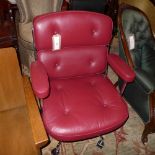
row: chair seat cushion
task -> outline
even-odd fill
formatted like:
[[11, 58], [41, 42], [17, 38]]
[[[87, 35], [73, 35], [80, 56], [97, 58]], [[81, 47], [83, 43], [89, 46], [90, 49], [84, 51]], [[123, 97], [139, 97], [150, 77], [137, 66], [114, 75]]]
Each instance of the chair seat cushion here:
[[50, 94], [48, 98], [44, 99], [43, 104], [42, 111], [43, 109], [42, 117], [46, 128], [49, 135], [60, 141], [73, 141], [91, 138], [105, 134], [117, 129], [126, 121], [128, 117], [128, 113], [127, 106], [124, 102], [115, 88], [108, 78], [104, 77], [101, 75], [93, 75], [88, 77], [82, 77], [67, 79], [60, 79], [50, 80], [51, 88]]

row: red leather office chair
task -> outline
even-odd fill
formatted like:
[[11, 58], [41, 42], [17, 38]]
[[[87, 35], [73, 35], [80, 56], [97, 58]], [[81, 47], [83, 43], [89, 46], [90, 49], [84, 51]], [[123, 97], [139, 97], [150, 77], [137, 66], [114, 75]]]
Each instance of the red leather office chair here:
[[[128, 110], [125, 102], [112, 83], [107, 76], [106, 71], [108, 63], [115, 71], [125, 82], [125, 83], [133, 81], [135, 75], [133, 71], [116, 55], [108, 53], [108, 48], [112, 35], [112, 20], [107, 16], [93, 12], [77, 11], [60, 12], [47, 14], [36, 17], [33, 22], [34, 28], [34, 40], [37, 53], [37, 59], [31, 66], [31, 76], [33, 89], [37, 97], [43, 99], [42, 108], [42, 118], [48, 134], [61, 142], [66, 142], [77, 141], [95, 137], [114, 131], [123, 125], [126, 121], [128, 117]], [[53, 44], [53, 36], [62, 41], [56, 41]], [[61, 43], [61, 46], [56, 46]], [[55, 47], [58, 48], [56, 51]]]

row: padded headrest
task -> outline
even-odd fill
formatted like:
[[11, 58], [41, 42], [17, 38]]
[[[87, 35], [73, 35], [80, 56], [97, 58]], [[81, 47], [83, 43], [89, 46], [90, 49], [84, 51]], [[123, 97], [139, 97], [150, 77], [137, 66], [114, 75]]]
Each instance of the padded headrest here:
[[122, 17], [122, 19], [124, 31], [127, 39], [128, 41], [128, 36], [132, 34], [134, 35], [135, 39], [135, 48], [137, 49], [141, 49], [146, 42], [150, 42], [152, 40], [152, 36], [150, 26], [146, 18], [141, 12], [129, 9], [127, 9], [123, 12]]
[[111, 40], [112, 36], [112, 32], [113, 26], [111, 18], [105, 15], [93, 12], [81, 11], [66, 11], [62, 12], [50, 13], [36, 17], [33, 22], [34, 30], [34, 41], [37, 51], [48, 49], [53, 49], [52, 42], [52, 36], [58, 33], [61, 37], [61, 48], [68, 47], [80, 46], [99, 45], [108, 45]]

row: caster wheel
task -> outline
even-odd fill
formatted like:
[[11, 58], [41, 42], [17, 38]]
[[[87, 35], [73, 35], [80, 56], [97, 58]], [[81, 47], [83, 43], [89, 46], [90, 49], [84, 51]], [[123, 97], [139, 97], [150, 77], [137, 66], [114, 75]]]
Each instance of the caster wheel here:
[[98, 141], [96, 146], [101, 149], [104, 147], [104, 140], [102, 136], [101, 139]]
[[59, 149], [55, 148], [51, 151], [51, 155], [59, 155]]

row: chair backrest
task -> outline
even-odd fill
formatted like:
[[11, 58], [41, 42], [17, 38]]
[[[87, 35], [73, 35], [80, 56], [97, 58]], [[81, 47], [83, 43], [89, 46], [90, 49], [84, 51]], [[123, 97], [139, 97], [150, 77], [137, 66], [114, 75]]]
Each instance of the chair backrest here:
[[[155, 40], [152, 32], [150, 23], [146, 15], [140, 10], [139, 9], [132, 6], [126, 4], [122, 4], [120, 7], [118, 17], [119, 31], [122, 44], [123, 48], [126, 48], [126, 55], [128, 55], [131, 60], [132, 65], [137, 69], [137, 68], [148, 71], [151, 68], [155, 65], [155, 52], [153, 52], [155, 49]], [[154, 75], [155, 75], [155, 71], [154, 69], [148, 72], [154, 71]]]
[[49, 12], [54, 12], [60, 10], [61, 10], [61, 8], [63, 0], [16, 0], [17, 5], [19, 9], [21, 21], [23, 22], [32, 21], [35, 16], [43, 14]]
[[[34, 41], [37, 52], [38, 60], [43, 63], [50, 77], [57, 78], [77, 76], [88, 74], [100, 73], [104, 71], [106, 67], [106, 60], [108, 52], [108, 46], [111, 40], [112, 36], [112, 29], [113, 27], [111, 18], [102, 14], [92, 12], [80, 11], [65, 11], [67, 12], [51, 13], [40, 16], [34, 19], [33, 26], [34, 24]], [[52, 37], [58, 33], [61, 37], [61, 46], [59, 50], [53, 50]]]

